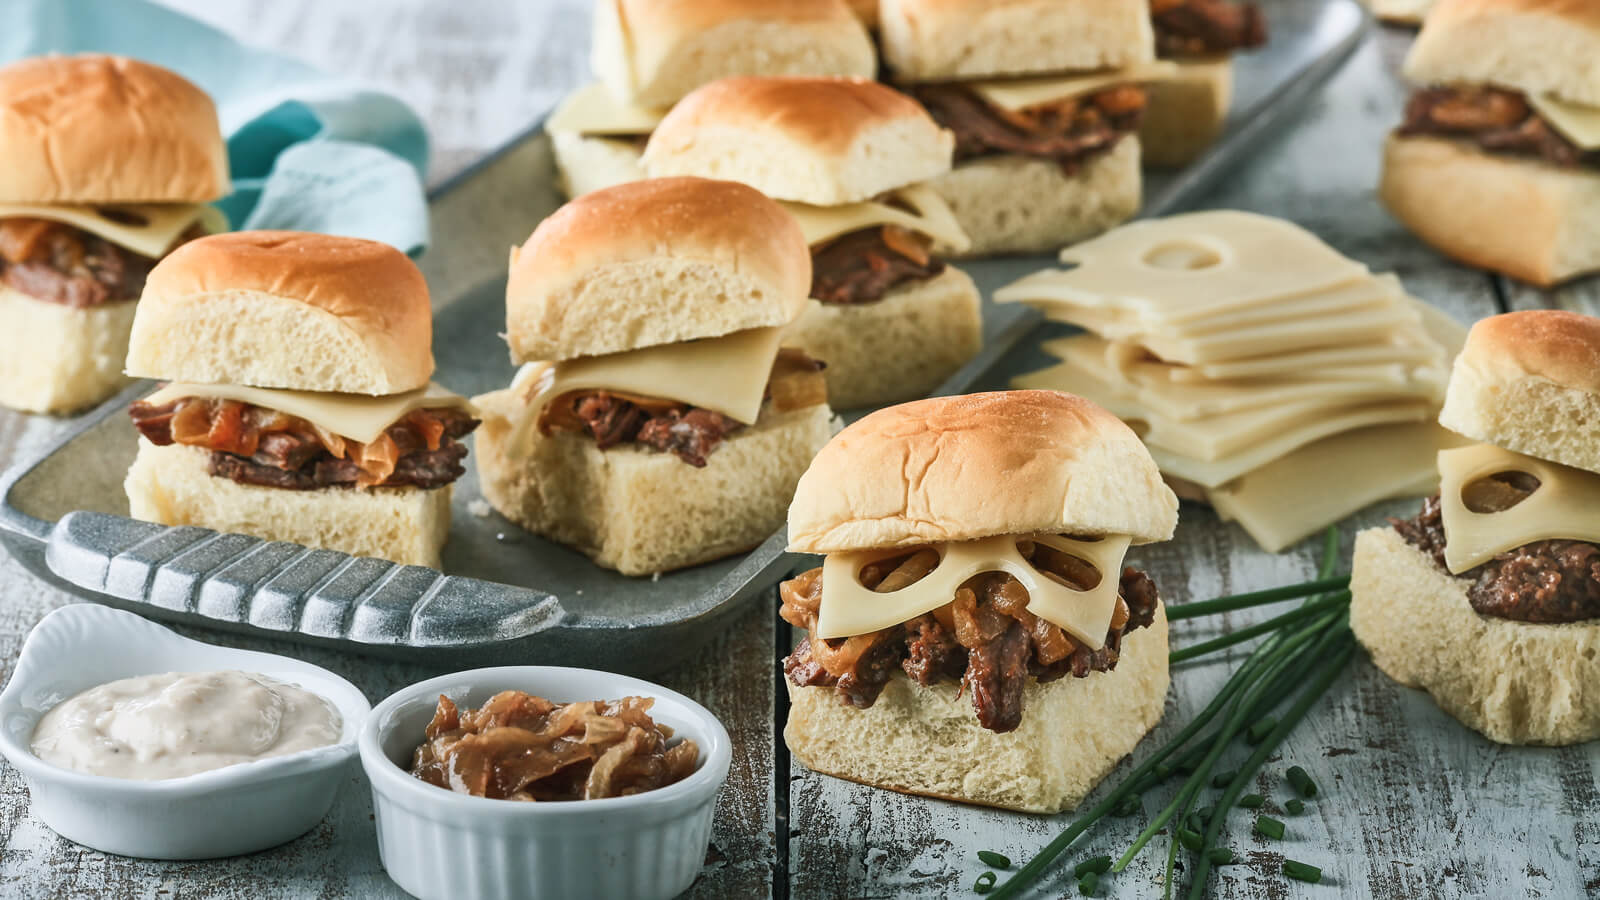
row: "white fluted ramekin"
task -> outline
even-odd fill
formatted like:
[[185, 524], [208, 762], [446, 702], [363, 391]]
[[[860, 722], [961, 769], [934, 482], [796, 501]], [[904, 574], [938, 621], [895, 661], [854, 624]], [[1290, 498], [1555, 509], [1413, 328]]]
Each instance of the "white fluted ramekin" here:
[[[561, 667], [515, 666], [475, 670], [434, 678], [397, 692], [377, 705], [359, 739], [360, 758], [372, 785], [381, 858], [389, 876], [403, 889], [424, 900], [516, 900], [545, 897], [604, 897], [610, 900], [650, 900], [673, 897], [687, 889], [701, 869], [709, 840], [716, 795], [730, 770], [731, 741], [724, 727], [709, 711], [683, 695], [642, 680], [599, 671]], [[481, 798], [448, 791], [414, 778], [407, 770], [442, 693], [462, 708], [477, 707], [501, 690], [521, 690], [559, 703], [641, 696], [655, 699], [651, 717], [673, 729], [674, 736], [693, 739], [701, 750], [698, 767], [686, 780], [634, 796], [583, 801], [532, 803]]]
[[[0, 696], [0, 751], [20, 772], [29, 788], [31, 807], [50, 828], [69, 840], [112, 854], [157, 859], [203, 859], [254, 852], [289, 841], [312, 829], [329, 810], [356, 754], [356, 739], [371, 707], [362, 693], [348, 681], [317, 666], [277, 655], [228, 648], [193, 641], [131, 613], [93, 604], [75, 604], [52, 611], [29, 633], [12, 676]], [[40, 718], [51, 708], [81, 691], [123, 678], [168, 672], [199, 672], [231, 669], [258, 673], [299, 686], [332, 702], [344, 720], [340, 740], [333, 745], [168, 780], [142, 781], [78, 773], [46, 763], [31, 752], [31, 737]]]

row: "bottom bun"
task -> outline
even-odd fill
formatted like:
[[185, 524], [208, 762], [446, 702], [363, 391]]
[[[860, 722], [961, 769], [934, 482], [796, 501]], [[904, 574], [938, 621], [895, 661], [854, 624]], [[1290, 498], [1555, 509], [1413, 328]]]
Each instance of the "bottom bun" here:
[[79, 308], [39, 300], [0, 286], [0, 385], [0, 405], [29, 412], [50, 413], [72, 412], [103, 401], [133, 381], [122, 373], [137, 304], [131, 301]]
[[1386, 148], [1379, 198], [1395, 217], [1426, 242], [1452, 258], [1546, 287], [1600, 268], [1600, 175], [1587, 168], [1566, 169], [1538, 161], [1487, 154], [1466, 143], [1437, 138], [1390, 136]]
[[1139, 135], [1142, 165], [1148, 168], [1180, 168], [1192, 162], [1207, 150], [1220, 134], [1230, 107], [1232, 91], [1232, 60], [1227, 56], [1179, 60], [1179, 71], [1171, 77], [1149, 83], [1145, 86], [1147, 101]]
[[1509, 744], [1567, 745], [1600, 738], [1600, 623], [1534, 624], [1480, 615], [1472, 609], [1465, 590], [1471, 582], [1440, 570], [1428, 555], [1406, 543], [1392, 528], [1374, 528], [1357, 535], [1352, 566], [1350, 625], [1377, 667], [1400, 684], [1426, 690], [1443, 710], [1492, 740]]
[[588, 136], [571, 132], [552, 132], [551, 142], [560, 188], [567, 197], [572, 198], [616, 185], [645, 179], [646, 175], [640, 163], [642, 149], [636, 142], [625, 139]]
[[947, 202], [973, 244], [965, 256], [978, 257], [995, 254], [1051, 252], [1100, 233], [1132, 217], [1141, 203], [1140, 144], [1131, 136], [1120, 140], [1111, 151], [1095, 156], [1071, 176], [1053, 161], [1010, 155], [986, 157], [959, 164], [954, 170], [928, 182]]
[[751, 549], [768, 539], [783, 526], [787, 507], [800, 476], [833, 432], [833, 416], [826, 404], [780, 414], [765, 413], [756, 425], [740, 430], [723, 441], [699, 469], [673, 455], [630, 444], [601, 451], [592, 439], [568, 433], [534, 434], [531, 452], [525, 459], [510, 459], [506, 452], [516, 400], [509, 389], [474, 398], [484, 417], [476, 436], [475, 453], [484, 497], [505, 517], [532, 532], [578, 549], [602, 565], [628, 575], [645, 575], [687, 567]]
[[980, 351], [982, 343], [980, 296], [972, 278], [953, 267], [937, 277], [895, 288], [879, 301], [860, 304], [824, 304], [812, 299], [799, 319], [786, 331], [786, 339], [828, 365], [824, 372], [831, 405], [839, 410], [881, 405], [925, 397]]
[[791, 707], [784, 735], [791, 754], [814, 771], [890, 790], [1027, 812], [1053, 813], [1074, 809], [1148, 733], [1162, 715], [1169, 683], [1167, 619], [1161, 606], [1152, 625], [1126, 633], [1116, 669], [1079, 678], [1068, 677], [1042, 684], [1030, 678], [1025, 688], [1022, 720], [1017, 730], [999, 735], [979, 725], [971, 701], [954, 682], [921, 687], [897, 669], [874, 705], [864, 710], [842, 704], [834, 687], [789, 687]]
[[208, 474], [208, 449], [182, 445], [156, 446], [141, 437], [137, 456], [124, 482], [133, 518], [169, 525], [190, 525], [408, 564], [439, 568], [441, 551], [449, 532], [451, 488], [423, 489], [412, 487], [362, 489], [339, 487], [310, 490], [293, 490], [244, 484]]

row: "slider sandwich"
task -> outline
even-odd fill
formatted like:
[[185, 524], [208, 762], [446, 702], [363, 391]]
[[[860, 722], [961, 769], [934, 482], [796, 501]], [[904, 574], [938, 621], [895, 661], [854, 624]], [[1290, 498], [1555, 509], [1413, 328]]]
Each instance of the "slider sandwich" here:
[[1600, 738], [1600, 488], [1600, 319], [1559, 311], [1526, 311], [1495, 316], [1476, 323], [1454, 365], [1439, 423], [1477, 443], [1439, 452], [1440, 488], [1416, 517], [1359, 533], [1353, 558], [1351, 626], [1379, 669], [1402, 684], [1427, 690], [1442, 709], [1492, 740], [1512, 744], [1566, 745]]
[[1256, 5], [1225, 0], [1151, 0], [1151, 10], [1158, 58], [1174, 61], [1178, 68], [1173, 76], [1153, 81], [1147, 87], [1147, 104], [1140, 132], [1140, 145], [1144, 166], [1152, 168], [1179, 168], [1193, 161], [1219, 136], [1227, 116], [1232, 96], [1232, 52], [1261, 46], [1266, 40], [1265, 21]]
[[227, 227], [219, 212], [207, 204], [231, 192], [227, 156], [214, 104], [202, 90], [171, 71], [123, 57], [86, 55], [37, 57], [0, 68], [0, 284], [0, 404], [31, 412], [65, 413], [102, 401], [129, 383], [122, 371], [137, 300], [148, 274], [157, 261], [183, 242]]
[[671, 106], [699, 86], [721, 78], [739, 75], [830, 75], [872, 78], [877, 72], [876, 52], [864, 25], [844, 0], [596, 0], [591, 65], [600, 81], [581, 88], [562, 102], [546, 123], [562, 187], [569, 197], [645, 177], [637, 160], [650, 133]]
[[1098, 233], [1134, 215], [1141, 200], [1139, 128], [1147, 101], [1141, 83], [1172, 75], [1178, 68], [1170, 62], [1156, 62], [1149, 7], [1141, 0], [882, 0], [880, 28], [885, 62], [894, 81], [904, 84], [956, 138], [955, 169], [930, 183], [947, 200], [972, 242], [972, 255], [1047, 252]]
[[1153, 581], [1123, 561], [1128, 545], [1168, 540], [1177, 524], [1177, 501], [1134, 432], [1111, 414], [1080, 397], [1053, 391], [1014, 391], [931, 399], [878, 410], [844, 430], [823, 449], [801, 480], [789, 513], [790, 551], [827, 554], [823, 564], [781, 585], [782, 617], [807, 633], [784, 664], [792, 704], [784, 737], [795, 757], [814, 770], [878, 787], [1030, 812], [1073, 809], [1160, 718], [1169, 681], [1167, 620]]
[[141, 438], [125, 485], [133, 517], [169, 525], [192, 525], [437, 568], [449, 527], [451, 484], [464, 473], [462, 440], [478, 423], [464, 398], [429, 382], [434, 368], [429, 293], [422, 274], [404, 254], [382, 243], [316, 234], [261, 231], [212, 236], [189, 242], [162, 261], [150, 274], [133, 323], [127, 373], [170, 382], [129, 409]]
[[776, 203], [744, 185], [693, 178], [646, 180], [594, 192], [569, 203], [539, 225], [526, 244], [512, 252], [507, 293], [507, 336], [514, 361], [524, 364], [510, 388], [475, 398], [485, 417], [476, 448], [483, 494], [502, 515], [535, 533], [568, 544], [623, 574], [641, 575], [681, 568], [753, 548], [782, 527], [785, 507], [805, 466], [834, 430], [820, 364], [786, 344], [784, 330], [803, 310], [810, 281], [810, 257], [798, 225]]
[[829, 397], [836, 408], [856, 408], [924, 397], [981, 349], [980, 296], [971, 278], [941, 260], [941, 253], [963, 251], [969, 243], [945, 202], [925, 183], [950, 171], [953, 140], [916, 101], [882, 84], [856, 79], [747, 77], [717, 81], [690, 94], [664, 120], [647, 147], [644, 160], [651, 176], [696, 175], [745, 183], [780, 201], [798, 220], [811, 247], [812, 279], [805, 310], [786, 338], [825, 362]]
[[1424, 86], [1409, 99], [1404, 122], [1387, 142], [1379, 197], [1398, 220], [1447, 256], [1547, 287], [1600, 268], [1600, 79], [1594, 76], [1593, 60], [1600, 56], [1600, 6], [1593, 3], [1549, 3], [1538, 0], [1440, 0], [1430, 13], [1404, 65], [1408, 79]]

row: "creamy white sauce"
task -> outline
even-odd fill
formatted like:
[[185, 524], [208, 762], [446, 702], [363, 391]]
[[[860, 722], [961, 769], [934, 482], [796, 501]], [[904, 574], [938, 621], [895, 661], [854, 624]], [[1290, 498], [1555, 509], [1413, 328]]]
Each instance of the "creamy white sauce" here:
[[201, 673], [169, 673], [121, 679], [81, 692], [47, 712], [34, 731], [30, 748], [44, 762], [87, 774], [142, 780], [170, 779], [337, 743], [343, 725], [338, 711], [323, 697], [258, 674], [231, 671]]

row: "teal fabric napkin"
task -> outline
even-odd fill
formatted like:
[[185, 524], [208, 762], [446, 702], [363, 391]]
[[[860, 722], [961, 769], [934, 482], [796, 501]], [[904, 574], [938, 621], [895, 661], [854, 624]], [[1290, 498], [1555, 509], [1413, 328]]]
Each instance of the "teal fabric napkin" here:
[[315, 231], [380, 240], [413, 254], [421, 251], [428, 239], [428, 213], [422, 179], [428, 159], [428, 138], [420, 120], [402, 101], [279, 55], [244, 46], [214, 28], [146, 0], [6, 0], [5, 27], [0, 30], [0, 63], [47, 53], [106, 52], [145, 60], [175, 70], [207, 91], [216, 102], [229, 153], [235, 194], [218, 203], [237, 229], [273, 228]]

